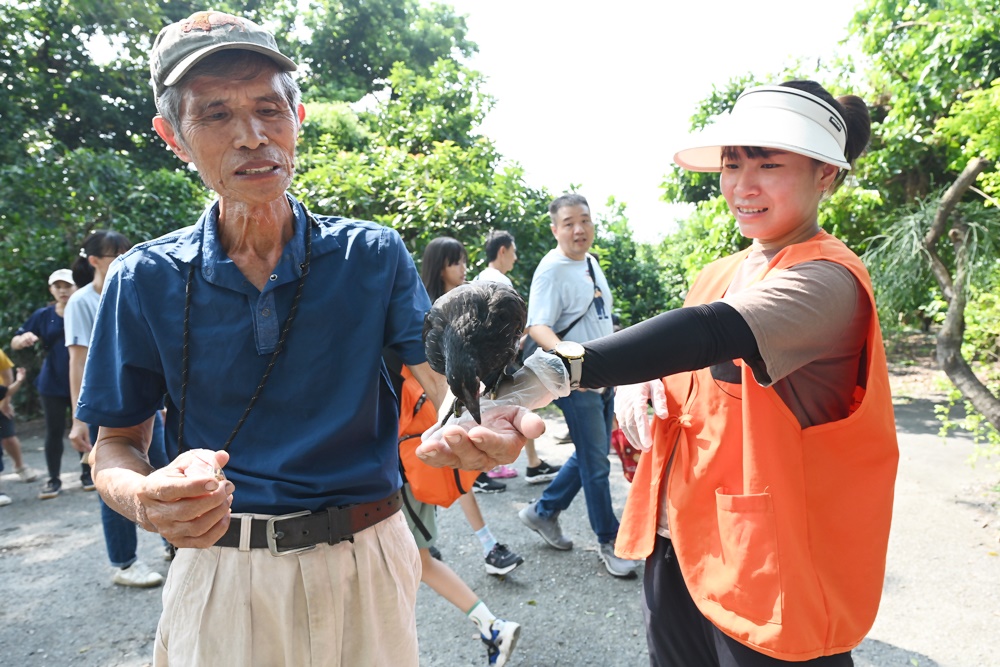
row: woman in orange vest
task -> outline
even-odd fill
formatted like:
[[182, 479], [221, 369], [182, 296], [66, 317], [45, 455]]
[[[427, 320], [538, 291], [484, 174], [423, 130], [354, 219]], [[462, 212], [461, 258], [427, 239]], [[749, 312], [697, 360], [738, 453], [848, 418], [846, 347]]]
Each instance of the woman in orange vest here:
[[[645, 560], [643, 600], [651, 665], [741, 667], [804, 664], [837, 667], [853, 665], [851, 651], [872, 627], [881, 595], [898, 453], [885, 357], [869, 274], [855, 253], [818, 226], [818, 206], [843, 180], [870, 140], [870, 118], [864, 102], [853, 95], [836, 99], [815, 82], [798, 81], [744, 90], [730, 114], [694, 136], [673, 158], [683, 169], [721, 172], [720, 187], [742, 235], [753, 240], [750, 248], [706, 266], [688, 292], [685, 306], [572, 350], [555, 347], [557, 381], [546, 377], [546, 358], [531, 366], [538, 394], [567, 392], [570, 387], [619, 386], [615, 412], [630, 441], [642, 449], [615, 546], [618, 557]], [[429, 440], [422, 453], [438, 464], [455, 465], [464, 457], [467, 443], [450, 432], [450, 448]], [[525, 391], [525, 377], [514, 403], [534, 409], [546, 401]], [[505, 460], [509, 452], [486, 452], [492, 460]], [[653, 424], [647, 422], [647, 401], [654, 404]]]
[[[720, 187], [742, 234], [754, 241], [747, 250], [708, 265], [691, 287], [684, 307], [587, 346], [582, 384], [607, 385], [598, 367], [626, 366], [629, 358], [662, 360], [656, 372], [665, 379], [621, 388], [616, 412], [631, 441], [643, 448], [616, 545], [619, 557], [646, 558], [644, 597], [651, 665], [753, 666], [798, 663], [830, 666], [853, 665], [850, 653], [873, 625], [882, 589], [898, 451], [883, 347], [869, 275], [853, 251], [818, 227], [818, 204], [838, 187], [870, 138], [870, 119], [864, 102], [853, 96], [836, 99], [812, 81], [745, 90], [729, 115], [697, 135], [673, 159], [684, 169], [721, 172]], [[647, 398], [657, 407], [651, 431], [646, 423]]]

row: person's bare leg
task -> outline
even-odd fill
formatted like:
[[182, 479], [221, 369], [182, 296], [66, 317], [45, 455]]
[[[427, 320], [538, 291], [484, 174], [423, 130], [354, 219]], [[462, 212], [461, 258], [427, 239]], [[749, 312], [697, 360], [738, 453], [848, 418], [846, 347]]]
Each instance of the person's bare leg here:
[[420, 553], [422, 568], [421, 580], [439, 595], [459, 609], [463, 613], [467, 613], [478, 602], [478, 597], [459, 576], [446, 564], [433, 558], [427, 548], [420, 548]]
[[459, 503], [468, 523], [474, 532], [481, 530], [486, 525], [474, 493], [467, 493], [459, 497]]
[[528, 439], [523, 447], [527, 458], [527, 467], [536, 467], [540, 465], [541, 461], [537, 454], [534, 439]]
[[2, 447], [12, 459], [16, 470], [24, 467], [21, 444], [19, 439], [16, 435], [2, 440]]

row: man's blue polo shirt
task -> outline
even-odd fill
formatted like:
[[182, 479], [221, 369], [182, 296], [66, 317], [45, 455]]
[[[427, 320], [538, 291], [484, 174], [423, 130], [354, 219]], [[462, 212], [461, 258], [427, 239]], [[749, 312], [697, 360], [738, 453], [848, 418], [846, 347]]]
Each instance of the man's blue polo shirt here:
[[312, 236], [311, 263], [297, 315], [267, 385], [229, 449], [232, 458], [224, 471], [236, 487], [232, 511], [278, 514], [381, 499], [399, 488], [397, 429], [398, 405], [382, 362], [382, 348], [389, 346], [409, 365], [425, 362], [421, 339], [423, 316], [431, 305], [408, 252], [396, 231], [373, 223], [315, 215], [318, 228], [309, 226], [305, 207], [289, 198], [295, 213], [294, 234], [262, 293], [249, 283], [221, 248], [217, 234], [217, 203], [208, 209], [196, 225], [137, 246], [123, 256], [106, 282], [89, 352], [78, 410], [81, 421], [115, 428], [141, 423], [167, 400], [167, 454], [177, 455], [186, 279], [194, 265], [190, 314], [189, 378], [183, 435], [188, 448], [221, 449], [243, 413], [266, 368], [290, 308], [305, 257], [305, 230]]

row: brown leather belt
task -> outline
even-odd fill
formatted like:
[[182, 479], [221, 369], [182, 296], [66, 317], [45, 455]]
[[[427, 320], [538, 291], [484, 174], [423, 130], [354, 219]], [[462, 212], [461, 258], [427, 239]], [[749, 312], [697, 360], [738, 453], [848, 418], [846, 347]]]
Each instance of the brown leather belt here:
[[[250, 524], [249, 548], [268, 548], [273, 555], [285, 555], [311, 549], [320, 544], [336, 544], [345, 540], [352, 541], [355, 534], [391, 516], [400, 509], [402, 502], [402, 493], [398, 491], [380, 501], [329, 508], [315, 512], [307, 511], [272, 517], [267, 519], [251, 519]], [[243, 522], [234, 517], [226, 533], [214, 545], [222, 547], [240, 547]]]

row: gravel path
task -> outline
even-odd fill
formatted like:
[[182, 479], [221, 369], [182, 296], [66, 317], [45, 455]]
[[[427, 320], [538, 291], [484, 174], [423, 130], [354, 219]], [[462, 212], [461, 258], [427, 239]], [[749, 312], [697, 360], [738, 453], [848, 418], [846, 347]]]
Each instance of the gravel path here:
[[[912, 366], [894, 371], [901, 456], [887, 576], [881, 611], [870, 635], [854, 654], [858, 667], [995, 667], [1000, 664], [1000, 495], [996, 491], [1000, 473], [990, 462], [968, 465], [973, 443], [963, 437], [938, 438], [933, 406], [943, 398], [934, 388], [937, 374]], [[0, 665], [126, 667], [149, 665], [161, 591], [129, 589], [111, 585], [95, 495], [81, 491], [69, 450], [63, 465], [64, 492], [57, 500], [37, 501], [38, 483], [23, 485], [7, 469], [1, 487], [15, 501], [0, 512]], [[542, 489], [524, 483], [524, 456], [515, 465], [522, 476], [509, 480], [507, 493], [478, 496], [484, 515], [496, 536], [526, 558], [525, 564], [502, 580], [484, 573], [478, 541], [472, 536], [457, 505], [440, 513], [443, 557], [499, 616], [518, 621], [525, 628], [511, 665], [585, 665], [625, 667], [648, 665], [640, 607], [641, 581], [613, 579], [600, 564], [581, 496], [561, 518], [565, 532], [577, 542], [572, 552], [556, 552], [517, 521], [516, 513]], [[417, 607], [422, 666], [484, 665], [485, 653], [472, 626], [460, 612], [422, 586]], [[566, 460], [573, 446], [556, 444], [553, 436], [566, 432], [557, 410], [546, 414], [550, 431], [537, 442], [542, 457], [554, 463]], [[28, 463], [40, 471], [44, 466], [37, 424], [22, 424], [22, 438]], [[157, 536], [141, 533], [140, 556], [163, 574], [168, 570]], [[619, 515], [628, 489], [616, 459], [612, 468], [612, 492]]]

